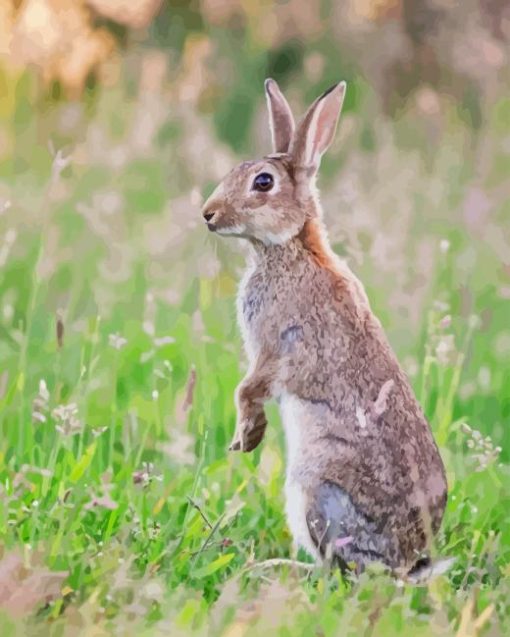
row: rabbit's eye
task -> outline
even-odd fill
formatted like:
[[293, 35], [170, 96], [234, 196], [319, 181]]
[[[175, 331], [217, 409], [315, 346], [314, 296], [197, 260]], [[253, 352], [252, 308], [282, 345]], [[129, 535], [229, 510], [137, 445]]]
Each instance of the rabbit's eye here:
[[257, 191], [264, 192], [271, 190], [274, 184], [274, 179], [272, 175], [264, 172], [257, 175], [254, 179], [252, 189]]

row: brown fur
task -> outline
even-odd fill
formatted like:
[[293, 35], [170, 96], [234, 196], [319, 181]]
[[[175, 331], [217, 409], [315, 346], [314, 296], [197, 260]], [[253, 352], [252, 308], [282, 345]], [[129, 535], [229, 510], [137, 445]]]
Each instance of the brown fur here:
[[[439, 528], [446, 501], [445, 470], [426, 419], [376, 317], [372, 313], [362, 284], [330, 248], [323, 226], [314, 181], [320, 157], [332, 139], [344, 89], [336, 87], [313, 103], [294, 136], [285, 143], [286, 131], [294, 131], [293, 121], [277, 139], [279, 152], [260, 161], [244, 163], [230, 173], [204, 206], [210, 229], [247, 238], [251, 246], [250, 263], [238, 296], [238, 314], [251, 367], [236, 393], [238, 421], [231, 449], [250, 451], [262, 441], [267, 423], [262, 405], [272, 397], [279, 399], [288, 442], [287, 503], [289, 522], [298, 543], [325, 556], [324, 536], [341, 562], [355, 561], [359, 569], [372, 559], [380, 559], [397, 572], [406, 572], [415, 564]], [[255, 174], [270, 170], [275, 179], [274, 191], [260, 193], [249, 190]], [[273, 121], [289, 116], [290, 109], [283, 108], [281, 93], [273, 103], [268, 92]], [[355, 537], [335, 549], [342, 534]]]
[[[336, 261], [324, 235], [325, 234], [322, 225], [318, 219], [309, 219], [304, 225], [299, 237], [305, 249], [309, 251], [316, 260], [318, 265], [323, 268], [335, 272], [336, 265]], [[340, 273], [337, 273], [340, 279]]]

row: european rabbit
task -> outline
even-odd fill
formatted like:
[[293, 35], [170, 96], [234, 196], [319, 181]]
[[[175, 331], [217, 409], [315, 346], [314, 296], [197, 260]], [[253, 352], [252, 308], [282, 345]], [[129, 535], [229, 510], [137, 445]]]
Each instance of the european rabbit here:
[[333, 140], [346, 89], [343, 82], [332, 87], [313, 103], [296, 128], [288, 103], [273, 79], [265, 82], [274, 153], [259, 160], [243, 162], [226, 176], [202, 207], [209, 231], [246, 239], [251, 247], [250, 261], [238, 294], [238, 317], [251, 367], [236, 391], [238, 420], [231, 450], [251, 451], [261, 442], [267, 424], [263, 404], [273, 396], [278, 401], [287, 439], [286, 506], [288, 521], [295, 541], [318, 558], [333, 557], [344, 568], [352, 563], [359, 572], [370, 561], [382, 561], [396, 574], [412, 574], [429, 564], [428, 551], [432, 537], [440, 526], [448, 494], [444, 467], [428, 423], [368, 301], [361, 283], [332, 250], [325, 233], [315, 181], [321, 157]]

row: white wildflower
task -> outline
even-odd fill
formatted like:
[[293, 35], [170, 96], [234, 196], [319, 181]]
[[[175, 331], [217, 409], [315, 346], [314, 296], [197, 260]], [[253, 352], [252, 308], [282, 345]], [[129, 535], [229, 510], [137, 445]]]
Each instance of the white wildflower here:
[[478, 329], [481, 325], [481, 319], [476, 315], [471, 315], [468, 320], [468, 324], [471, 329]]
[[417, 360], [413, 356], [408, 356], [403, 362], [403, 366], [408, 376], [412, 378], [416, 376], [419, 371], [419, 366]]
[[452, 322], [451, 315], [447, 314], [439, 321], [439, 327], [442, 329], [446, 329], [450, 327]]
[[449, 311], [450, 307], [448, 303], [437, 299], [433, 301], [433, 308], [438, 312], [445, 313]]
[[115, 349], [119, 350], [123, 348], [127, 343], [128, 341], [118, 333], [114, 333], [109, 335], [109, 345]]
[[115, 510], [119, 506], [107, 493], [99, 496], [93, 495], [90, 501], [84, 505], [84, 510], [90, 510], [97, 507], [104, 508], [110, 510]]
[[5, 200], [0, 200], [0, 214], [2, 214], [6, 211], [11, 207], [11, 201], [7, 199], [3, 199]]
[[66, 405], [60, 405], [52, 411], [52, 416], [56, 423], [55, 429], [65, 436], [74, 435], [81, 432], [83, 428], [82, 422], [78, 419], [78, 406], [74, 403], [70, 403]]
[[47, 418], [48, 406], [50, 397], [45, 380], [41, 379], [39, 383], [39, 390], [37, 395], [33, 402], [32, 413], [32, 418], [34, 422], [38, 423], [42, 423], [46, 422]]
[[163, 478], [161, 474], [157, 473], [155, 469], [154, 464], [150, 462], [144, 462], [141, 469], [137, 470], [132, 473], [132, 477], [134, 484], [140, 484], [144, 486], [148, 486], [154, 480], [158, 481], [162, 481]]
[[162, 337], [158, 337], [154, 338], [153, 342], [156, 347], [161, 347], [165, 345], [172, 344], [176, 342], [174, 337], [170, 336], [164, 336]]
[[5, 243], [9, 246], [12, 246], [16, 240], [18, 234], [16, 229], [14, 228], [9, 228], [6, 233], [4, 239]]
[[468, 449], [472, 450], [472, 458], [477, 462], [476, 471], [482, 471], [487, 468], [491, 464], [496, 461], [501, 451], [501, 447], [497, 446], [495, 447], [490, 436], [485, 437], [478, 431], [463, 423], [461, 426], [461, 430], [468, 436], [468, 440], [466, 442]]
[[71, 160], [71, 156], [64, 157], [63, 154], [62, 149], [59, 149], [54, 155], [52, 166], [52, 181], [56, 181], [60, 176], [63, 170], [69, 165]]
[[440, 365], [449, 365], [452, 361], [452, 356], [455, 351], [454, 335], [443, 335], [440, 339], [435, 349], [435, 353], [437, 360]]
[[485, 390], [489, 389], [491, 382], [491, 370], [487, 367], [480, 367], [478, 374], [478, 383], [481, 388]]
[[146, 334], [150, 336], [154, 336], [155, 332], [155, 326], [153, 321], [148, 319], [143, 322], [143, 330]]
[[140, 364], [144, 364], [154, 357], [155, 352], [154, 348], [145, 352], [142, 352], [140, 356]]
[[17, 231], [13, 228], [9, 228], [5, 234], [2, 245], [0, 245], [0, 267], [2, 267], [7, 261], [12, 247], [15, 241], [17, 236]]
[[48, 402], [50, 397], [49, 392], [47, 388], [47, 385], [44, 379], [41, 379], [39, 383], [39, 396], [46, 402]]
[[9, 323], [12, 319], [14, 315], [14, 307], [10, 304], [8, 303], [3, 306], [3, 314], [4, 320]]
[[449, 250], [450, 246], [450, 241], [446, 239], [442, 239], [440, 242], [439, 247], [442, 254], [446, 254]]

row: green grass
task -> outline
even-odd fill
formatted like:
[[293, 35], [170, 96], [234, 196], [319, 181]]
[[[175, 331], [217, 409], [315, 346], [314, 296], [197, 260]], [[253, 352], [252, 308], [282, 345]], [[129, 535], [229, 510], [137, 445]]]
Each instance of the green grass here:
[[[376, 569], [351, 582], [323, 571], [259, 563], [274, 558], [294, 558], [283, 511], [284, 445], [277, 412], [272, 405], [267, 438], [252, 455], [227, 453], [235, 422], [233, 391], [245, 370], [234, 314], [236, 268], [242, 261], [232, 253], [235, 247], [206, 239], [202, 227], [192, 228], [199, 207], [185, 198], [195, 183], [205, 187], [214, 179], [209, 173], [200, 183], [165, 143], [155, 143], [148, 155], [131, 148], [120, 167], [94, 156], [85, 134], [90, 125], [109, 130], [108, 122], [122, 102], [122, 94], [110, 90], [97, 107], [98, 115], [76, 135], [77, 155], [59, 174], [46, 147], [30, 148], [38, 125], [58, 132], [58, 120], [35, 120], [0, 165], [0, 183], [12, 205], [0, 218], [2, 233], [17, 230], [0, 269], [0, 551], [0, 603], [3, 635], [286, 635], [509, 635], [510, 522], [508, 301], [499, 296], [494, 251], [466, 234], [455, 215], [427, 235], [418, 216], [410, 227], [413, 235], [451, 240], [446, 256], [436, 249], [429, 275], [430, 285], [417, 300], [421, 311], [414, 322], [392, 306], [393, 279], [366, 261], [358, 268], [400, 358], [416, 368], [412, 381], [429, 417], [447, 467], [451, 496], [435, 553], [458, 558], [450, 572], [423, 587], [401, 586]], [[406, 194], [419, 211], [447, 159], [439, 157], [428, 182], [416, 179]], [[457, 264], [467, 245], [475, 242], [476, 258], [467, 282]], [[443, 198], [460, 201], [475, 168], [467, 169]], [[27, 605], [6, 603], [2, 585], [15, 581]], [[401, 255], [403, 272], [417, 269], [413, 248]], [[47, 586], [48, 571], [61, 573], [47, 596], [36, 589]], [[17, 554], [22, 565], [13, 576], [4, 565]]]

